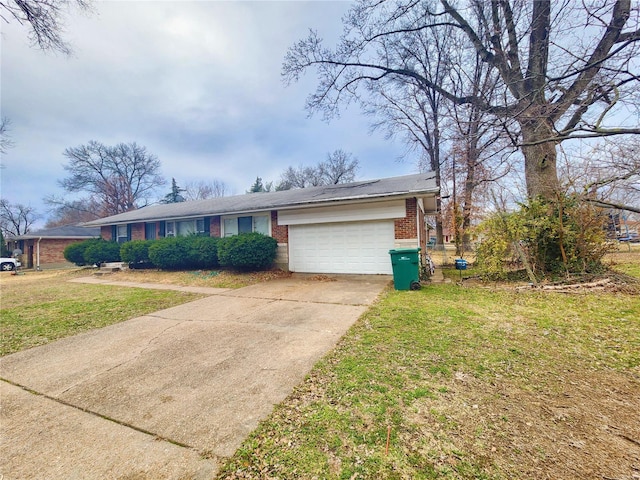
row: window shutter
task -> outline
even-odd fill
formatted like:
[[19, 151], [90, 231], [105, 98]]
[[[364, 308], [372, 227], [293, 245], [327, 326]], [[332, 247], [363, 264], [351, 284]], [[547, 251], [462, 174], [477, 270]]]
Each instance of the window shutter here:
[[127, 224], [127, 241], [131, 241], [132, 227], [132, 225], [131, 224]]
[[207, 236], [210, 236], [210, 217], [205, 217], [204, 220], [204, 231]]
[[117, 241], [117, 227], [116, 225], [112, 225], [111, 228], [111, 240], [113, 241]]
[[163, 238], [166, 234], [166, 221], [160, 221], [159, 224], [159, 237]]

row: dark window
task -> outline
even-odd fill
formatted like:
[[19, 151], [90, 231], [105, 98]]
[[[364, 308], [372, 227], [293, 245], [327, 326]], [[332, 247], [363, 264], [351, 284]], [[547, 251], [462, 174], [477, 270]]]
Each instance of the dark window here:
[[145, 226], [145, 238], [148, 240], [152, 240], [156, 238], [156, 224], [154, 223], [146, 223]]
[[239, 234], [246, 233], [251, 233], [253, 230], [253, 223], [252, 218], [254, 217], [248, 216], [246, 217], [238, 217], [238, 232]]

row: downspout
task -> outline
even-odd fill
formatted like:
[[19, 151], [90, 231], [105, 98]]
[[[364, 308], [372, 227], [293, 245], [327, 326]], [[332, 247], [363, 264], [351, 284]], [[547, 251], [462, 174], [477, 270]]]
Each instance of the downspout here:
[[36, 249], [36, 271], [40, 271], [41, 270], [40, 265], [40, 242], [42, 238], [43, 237], [39, 237], [37, 242]]
[[[424, 226], [426, 220], [426, 216], [424, 214], [425, 209], [424, 206], [424, 202], [422, 198], [416, 198], [416, 220], [417, 230], [418, 248], [422, 249], [421, 238], [422, 230]], [[421, 265], [424, 266], [426, 265], [427, 252], [426, 249], [426, 242], [424, 251], [421, 250], [419, 257], [421, 261]], [[421, 217], [420, 212], [423, 212], [422, 219], [422, 226], [419, 218]], [[428, 235], [426, 239], [428, 241]]]

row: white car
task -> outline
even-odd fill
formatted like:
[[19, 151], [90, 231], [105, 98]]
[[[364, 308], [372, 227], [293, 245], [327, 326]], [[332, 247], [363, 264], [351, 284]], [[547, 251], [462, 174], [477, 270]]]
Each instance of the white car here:
[[3, 271], [12, 271], [16, 269], [17, 267], [21, 266], [20, 262], [13, 258], [3, 257], [1, 258], [0, 259], [0, 270]]

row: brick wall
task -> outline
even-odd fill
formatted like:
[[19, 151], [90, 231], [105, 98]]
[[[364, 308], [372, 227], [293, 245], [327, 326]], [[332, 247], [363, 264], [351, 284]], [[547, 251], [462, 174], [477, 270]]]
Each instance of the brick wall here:
[[[67, 262], [63, 255], [64, 249], [69, 245], [82, 241], [84, 240], [68, 239], [42, 239], [40, 242], [40, 265], [56, 263], [62, 263]], [[34, 262], [36, 262], [36, 251], [34, 248]]]
[[276, 239], [278, 243], [288, 243], [288, 225], [278, 225], [277, 211], [271, 211], [271, 236]]
[[112, 231], [111, 226], [101, 226], [101, 237], [105, 240], [112, 240]]
[[137, 223], [131, 225], [131, 240], [145, 240], [145, 223]]
[[219, 238], [221, 235], [221, 217], [219, 216], [214, 216], [210, 218], [210, 236]]
[[418, 210], [416, 198], [406, 199], [406, 216], [401, 219], [397, 219], [394, 221], [395, 239], [415, 239], [418, 237], [417, 230], [417, 212]]

